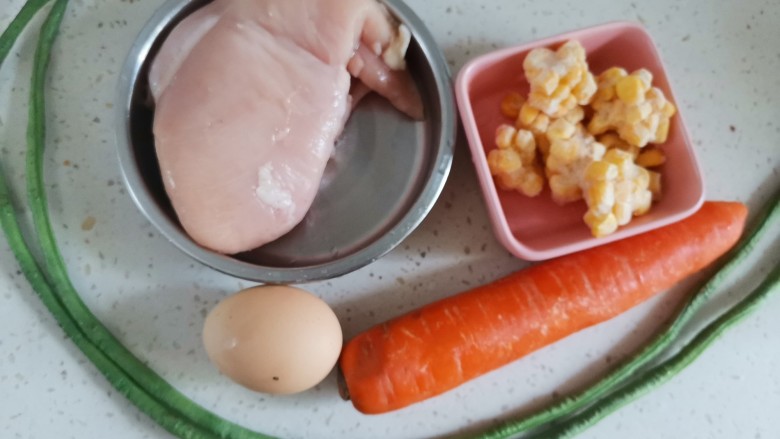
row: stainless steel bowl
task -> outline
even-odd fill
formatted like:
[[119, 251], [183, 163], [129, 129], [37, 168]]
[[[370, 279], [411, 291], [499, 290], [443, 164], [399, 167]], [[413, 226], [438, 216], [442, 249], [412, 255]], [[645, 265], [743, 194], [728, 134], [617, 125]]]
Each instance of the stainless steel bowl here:
[[204, 264], [229, 275], [265, 283], [296, 283], [331, 278], [353, 271], [374, 261], [394, 248], [417, 227], [430, 210], [440, 193], [450, 170], [457, 122], [446, 61], [422, 21], [400, 0], [383, 0], [390, 11], [410, 28], [413, 36], [407, 57], [408, 66], [417, 81], [424, 101], [426, 116], [424, 122], [414, 122], [402, 115], [381, 98], [369, 95], [352, 115], [325, 171], [325, 179], [309, 212], [298, 226], [280, 239], [251, 251], [231, 256], [219, 254], [204, 248], [192, 241], [181, 227], [164, 190], [156, 157], [152, 132], [153, 111], [148, 104], [148, 68], [162, 42], [173, 27], [185, 16], [209, 1], [205, 0], [169, 0], [154, 14], [133, 45], [120, 75], [118, 92], [117, 139], [119, 160], [126, 184], [137, 206], [162, 234], [187, 254]]

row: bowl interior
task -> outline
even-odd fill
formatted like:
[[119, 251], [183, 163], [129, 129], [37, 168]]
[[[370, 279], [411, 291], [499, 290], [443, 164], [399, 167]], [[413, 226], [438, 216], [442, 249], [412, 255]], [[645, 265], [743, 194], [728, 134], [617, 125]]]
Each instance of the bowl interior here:
[[[407, 54], [407, 64], [416, 81], [424, 102], [426, 117], [424, 121], [413, 121], [396, 110], [385, 100], [372, 94], [363, 99], [352, 114], [334, 150], [313, 205], [299, 225], [280, 239], [254, 250], [231, 256], [219, 255], [194, 245], [183, 230], [165, 192], [156, 155], [152, 130], [154, 112], [150, 102], [147, 77], [149, 67], [166, 36], [179, 21], [207, 1], [182, 2], [156, 27], [149, 30], [147, 50], [137, 49], [137, 61], [128, 81], [130, 95], [125, 123], [130, 163], [124, 166], [127, 179], [139, 207], [175, 244], [201, 261], [238, 276], [263, 281], [299, 281], [330, 277], [365, 265], [396, 246], [426, 215], [438, 195], [449, 170], [454, 124], [453, 110], [442, 97], [442, 90], [448, 91], [446, 68], [431, 62], [431, 48], [420, 44], [417, 37], [422, 22], [408, 24], [414, 35]], [[297, 270], [289, 276], [253, 271], [255, 267], [272, 270]], [[393, 1], [387, 3], [392, 12], [407, 11], [400, 2]], [[328, 269], [329, 264], [352, 257], [352, 261], [333, 270]], [[315, 275], [301, 271], [310, 268], [319, 269]], [[231, 273], [231, 266], [240, 267]]]
[[[538, 197], [526, 197], [516, 192], [497, 189], [490, 175], [486, 160], [487, 153], [495, 147], [494, 139], [496, 127], [503, 123], [513, 123], [499, 111], [500, 100], [511, 90], [527, 95], [529, 86], [523, 75], [523, 60], [529, 51], [537, 47], [554, 47], [570, 39], [578, 39], [586, 49], [591, 70], [595, 75], [613, 66], [620, 66], [630, 71], [644, 67], [653, 73], [653, 84], [661, 89], [673, 103], [674, 98], [662, 64], [652, 41], [645, 31], [635, 25], [617, 23], [570, 33], [487, 55], [475, 61], [462, 78], [473, 115], [478, 146], [472, 145], [475, 165], [483, 178], [483, 185], [488, 181], [486, 195], [489, 207], [500, 210], [497, 214], [503, 217], [511, 235], [508, 239], [520, 246], [521, 258], [542, 259], [612, 241], [681, 219], [695, 210], [703, 199], [703, 185], [697, 163], [679, 109], [672, 120], [668, 141], [662, 146], [667, 155], [667, 163], [661, 167], [663, 191], [663, 198], [654, 205], [650, 213], [637, 218], [609, 237], [595, 240], [581, 219], [587, 209], [583, 201], [560, 206], [553, 202], [548, 188]], [[497, 200], [498, 206], [491, 206], [491, 200]]]

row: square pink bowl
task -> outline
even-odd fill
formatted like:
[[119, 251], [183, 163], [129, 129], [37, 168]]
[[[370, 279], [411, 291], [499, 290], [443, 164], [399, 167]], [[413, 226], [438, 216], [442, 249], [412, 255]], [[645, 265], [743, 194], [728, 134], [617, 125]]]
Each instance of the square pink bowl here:
[[516, 91], [526, 95], [529, 87], [523, 75], [523, 60], [529, 51], [538, 47], [555, 47], [571, 39], [579, 40], [586, 49], [590, 68], [595, 75], [613, 66], [620, 66], [630, 71], [644, 67], [654, 73], [653, 85], [659, 87], [672, 102], [676, 102], [660, 57], [649, 34], [638, 23], [616, 22], [564, 34], [486, 54], [467, 63], [458, 74], [455, 87], [459, 110], [485, 200], [497, 238], [515, 256], [528, 260], [543, 260], [586, 249], [641, 233], [681, 220], [698, 210], [704, 199], [704, 184], [701, 171], [679, 108], [672, 120], [669, 138], [663, 146], [668, 161], [661, 167], [663, 195], [648, 214], [636, 218], [608, 237], [594, 239], [582, 218], [587, 209], [583, 201], [560, 206], [553, 202], [547, 188], [539, 197], [530, 198], [518, 193], [497, 189], [487, 164], [487, 153], [494, 148], [495, 129], [502, 123], [512, 123], [500, 113], [499, 102], [509, 91]]

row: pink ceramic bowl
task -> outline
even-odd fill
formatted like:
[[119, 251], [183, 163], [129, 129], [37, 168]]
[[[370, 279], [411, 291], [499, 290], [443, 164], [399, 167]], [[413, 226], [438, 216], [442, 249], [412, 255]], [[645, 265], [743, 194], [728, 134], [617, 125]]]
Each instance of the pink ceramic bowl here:
[[613, 66], [620, 66], [629, 71], [645, 67], [654, 74], [653, 85], [663, 90], [669, 100], [676, 102], [664, 68], [651, 37], [640, 25], [627, 22], [616, 22], [563, 34], [534, 42], [489, 53], [473, 60], [463, 67], [456, 80], [456, 95], [463, 124], [470, 146], [473, 160], [497, 238], [514, 255], [525, 260], [543, 260], [582, 250], [641, 233], [678, 221], [694, 213], [704, 201], [704, 184], [701, 172], [679, 109], [673, 118], [668, 140], [663, 146], [668, 159], [661, 169], [662, 174], [663, 196], [646, 215], [638, 217], [608, 237], [594, 239], [582, 218], [587, 209], [583, 201], [560, 206], [553, 202], [547, 189], [539, 196], [531, 198], [518, 193], [497, 188], [487, 165], [487, 153], [495, 147], [494, 140], [496, 127], [509, 121], [500, 112], [499, 103], [508, 92], [516, 91], [527, 96], [529, 86], [523, 75], [523, 60], [529, 51], [538, 47], [555, 47], [571, 39], [579, 40], [586, 49], [590, 68], [595, 75]]

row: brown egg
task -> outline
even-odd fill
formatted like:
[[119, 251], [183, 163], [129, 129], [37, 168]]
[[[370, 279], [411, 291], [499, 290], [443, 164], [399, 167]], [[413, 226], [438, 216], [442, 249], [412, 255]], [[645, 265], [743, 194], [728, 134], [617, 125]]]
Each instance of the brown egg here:
[[300, 289], [287, 286], [262, 286], [243, 290], [225, 299], [210, 312], [204, 324], [203, 341], [207, 354], [221, 372], [236, 382], [253, 390], [275, 394], [289, 394], [304, 391], [316, 385], [326, 377], [337, 361], [342, 345], [342, 331], [336, 316], [325, 302], [313, 295]]

